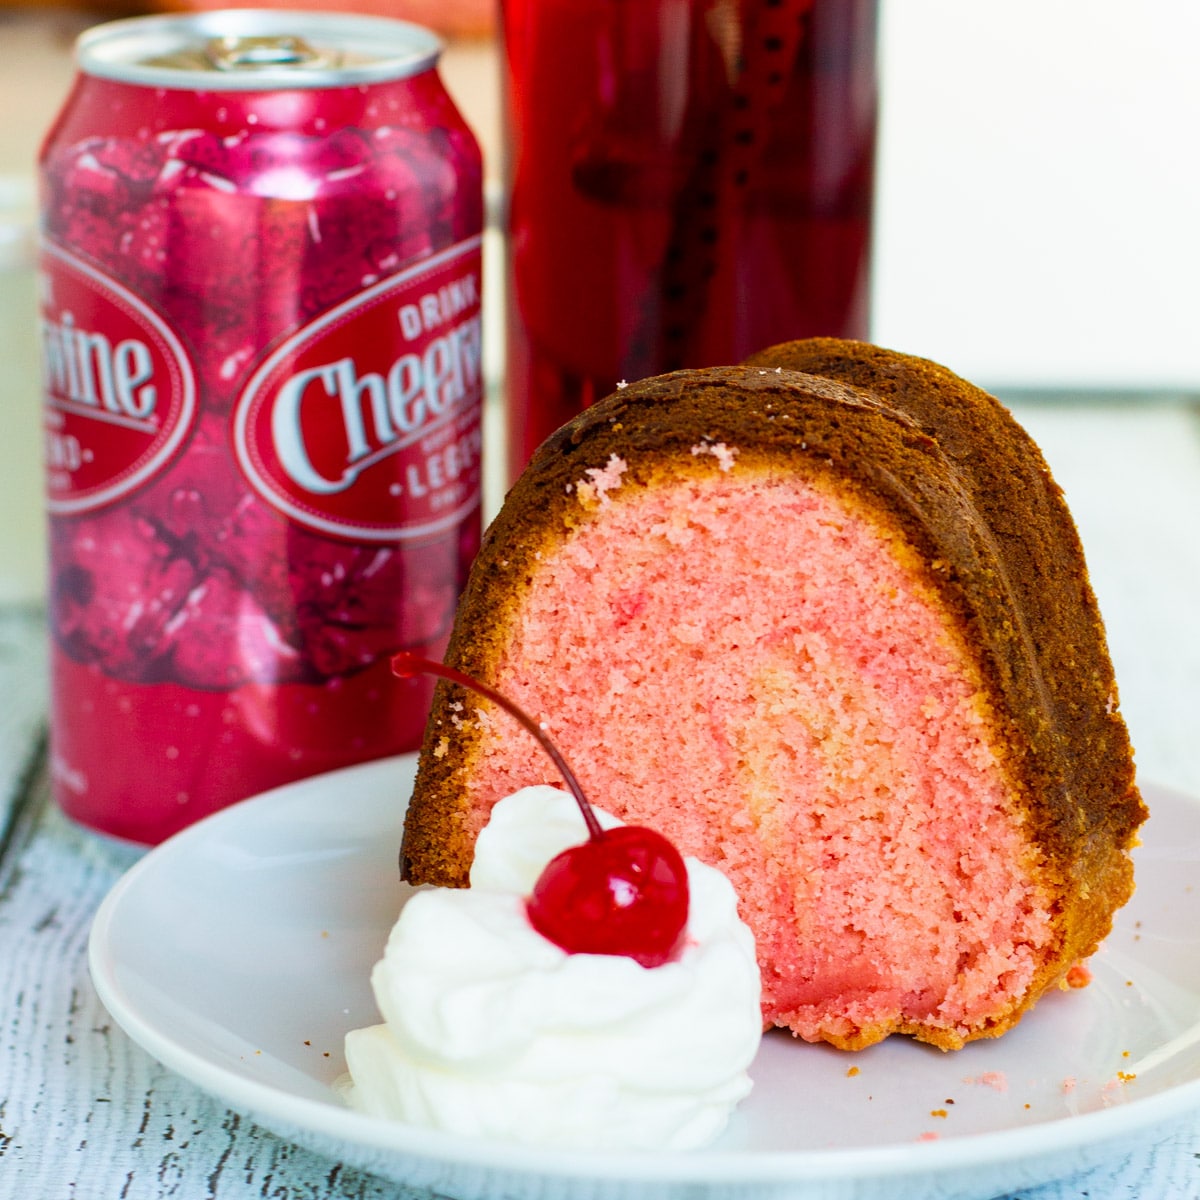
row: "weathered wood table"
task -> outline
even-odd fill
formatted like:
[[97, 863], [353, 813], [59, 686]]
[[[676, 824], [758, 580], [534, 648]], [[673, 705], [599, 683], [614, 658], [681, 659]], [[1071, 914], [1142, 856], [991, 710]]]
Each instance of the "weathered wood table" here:
[[[347, 1197], [415, 1197], [424, 1193], [376, 1180], [282, 1142], [161, 1068], [113, 1025], [91, 987], [84, 954], [90, 922], [100, 900], [137, 855], [70, 826], [47, 800], [43, 749], [46, 709], [42, 615], [35, 608], [0, 611], [0, 1050], [0, 1199], [71, 1200], [312, 1200]], [[1200, 796], [1200, 413], [1179, 403], [1027, 404], [1017, 410], [1042, 445], [1076, 513], [1109, 633], [1143, 778]], [[1200, 1198], [1200, 1118], [1200, 1113], [1162, 1142], [1149, 1136], [1141, 1147], [1085, 1174], [1021, 1193], [1023, 1200]]]

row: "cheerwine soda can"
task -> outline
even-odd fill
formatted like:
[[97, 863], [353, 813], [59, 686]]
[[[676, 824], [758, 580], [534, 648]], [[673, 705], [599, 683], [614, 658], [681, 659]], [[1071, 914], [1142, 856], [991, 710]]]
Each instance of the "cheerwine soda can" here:
[[417, 747], [425, 720], [429, 684], [392, 678], [388, 658], [401, 647], [440, 657], [460, 586], [480, 539], [480, 253], [483, 203], [480, 150], [436, 74], [439, 40], [418, 26], [375, 18], [243, 10], [115, 21], [84, 34], [77, 47], [78, 80], [42, 151], [41, 317], [50, 549], [49, 611], [52, 667], [51, 770], [57, 801], [72, 819], [114, 836], [150, 844], [232, 801], [308, 775]]

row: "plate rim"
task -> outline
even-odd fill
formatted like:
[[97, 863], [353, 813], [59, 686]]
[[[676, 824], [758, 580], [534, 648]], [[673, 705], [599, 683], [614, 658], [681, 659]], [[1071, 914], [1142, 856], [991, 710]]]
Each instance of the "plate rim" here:
[[[271, 1083], [254, 1081], [213, 1063], [146, 1020], [124, 993], [108, 950], [122, 904], [143, 878], [189, 848], [269, 808], [303, 803], [307, 793], [377, 775], [402, 779], [416, 768], [416, 753], [383, 758], [302, 779], [255, 795], [206, 817], [152, 848], [122, 874], [98, 906], [89, 931], [86, 956], [93, 985], [103, 1005], [126, 1034], [160, 1064], [233, 1110], [257, 1116], [264, 1125], [277, 1130], [281, 1124], [293, 1130], [408, 1159], [566, 1179], [585, 1177], [591, 1181], [729, 1185], [863, 1181], [929, 1176], [1069, 1154], [1116, 1138], [1142, 1134], [1157, 1125], [1168, 1138], [1172, 1124], [1200, 1106], [1200, 1076], [1108, 1108], [1035, 1121], [1019, 1128], [960, 1134], [928, 1140], [894, 1140], [873, 1145], [795, 1150], [747, 1150], [712, 1148], [673, 1152], [565, 1150], [524, 1146], [419, 1127], [363, 1114], [341, 1105], [332, 1091], [328, 1102], [299, 1096]], [[1200, 800], [1169, 787], [1142, 784], [1157, 800], [1189, 806], [1200, 818]], [[401, 794], [394, 811], [398, 834], [408, 802]]]

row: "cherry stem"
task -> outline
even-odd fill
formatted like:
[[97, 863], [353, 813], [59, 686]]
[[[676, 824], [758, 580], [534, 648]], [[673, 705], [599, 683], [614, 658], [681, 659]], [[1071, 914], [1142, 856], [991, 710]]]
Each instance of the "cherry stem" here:
[[396, 677], [407, 678], [420, 674], [430, 674], [477, 692], [496, 704], [520, 723], [539, 743], [551, 759], [563, 778], [579, 806], [591, 839], [601, 839], [603, 830], [575, 775], [556, 746], [541, 726], [513, 702], [493, 688], [453, 668], [408, 652], [399, 652], [391, 658], [391, 668]]

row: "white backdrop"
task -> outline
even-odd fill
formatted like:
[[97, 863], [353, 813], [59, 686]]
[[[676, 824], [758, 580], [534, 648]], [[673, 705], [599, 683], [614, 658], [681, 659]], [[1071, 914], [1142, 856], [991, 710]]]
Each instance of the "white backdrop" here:
[[991, 387], [1149, 388], [1200, 393], [1200, 0], [1004, 0], [883, 0], [881, 67], [883, 90], [873, 340], [935, 359]]

